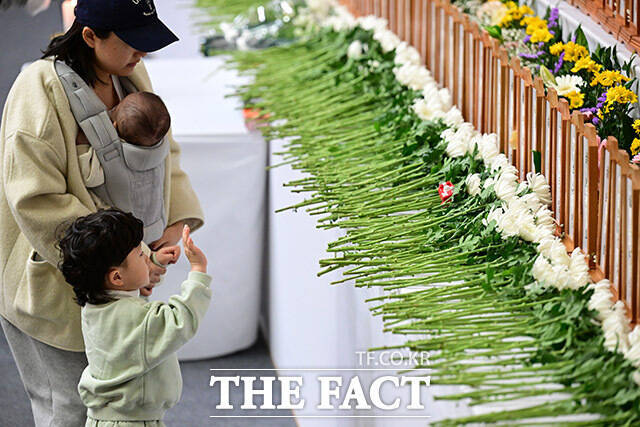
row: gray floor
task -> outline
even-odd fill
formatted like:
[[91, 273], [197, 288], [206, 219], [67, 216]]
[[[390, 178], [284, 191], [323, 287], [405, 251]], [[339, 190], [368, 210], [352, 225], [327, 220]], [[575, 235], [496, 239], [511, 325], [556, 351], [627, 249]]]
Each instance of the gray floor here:
[[[183, 392], [181, 402], [167, 414], [165, 421], [168, 426], [195, 427], [208, 425], [225, 426], [296, 426], [295, 420], [286, 418], [266, 419], [254, 419], [210, 418], [211, 415], [290, 415], [290, 412], [270, 411], [242, 411], [238, 409], [228, 412], [215, 411], [215, 406], [219, 401], [219, 387], [209, 387], [210, 369], [223, 368], [273, 368], [267, 345], [261, 335], [258, 340], [251, 348], [225, 357], [182, 364]], [[9, 90], [23, 63], [39, 58], [51, 35], [61, 30], [61, 19], [59, 9], [59, 0], [54, 0], [48, 10], [34, 17], [29, 17], [23, 9], [13, 8], [6, 11], [0, 9], [0, 106], [3, 107]], [[0, 427], [26, 427], [33, 426], [30, 405], [4, 336], [0, 329]], [[237, 409], [243, 401], [242, 390], [232, 387], [230, 401]], [[234, 371], [227, 371], [218, 375], [247, 375], [260, 376], [266, 372]], [[258, 405], [263, 401], [258, 397], [254, 402]], [[279, 396], [279, 391], [274, 389], [274, 396]], [[258, 381], [256, 388], [260, 386]]]

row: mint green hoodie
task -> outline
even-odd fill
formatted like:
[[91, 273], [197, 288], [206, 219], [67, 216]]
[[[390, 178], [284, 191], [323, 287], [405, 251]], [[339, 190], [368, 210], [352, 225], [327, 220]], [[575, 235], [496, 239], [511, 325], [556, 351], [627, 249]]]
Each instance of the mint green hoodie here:
[[98, 420], [140, 421], [147, 420], [162, 420], [165, 411], [178, 403], [182, 389], [182, 380], [176, 351], [193, 337], [209, 305], [211, 297], [210, 275], [192, 271], [182, 285], [182, 294], [170, 297], [168, 303], [156, 301], [150, 303], [139, 297], [123, 297], [109, 303], [100, 305], [86, 304], [82, 309], [82, 330], [89, 364], [82, 374], [78, 387], [81, 398], [88, 410], [88, 416]]

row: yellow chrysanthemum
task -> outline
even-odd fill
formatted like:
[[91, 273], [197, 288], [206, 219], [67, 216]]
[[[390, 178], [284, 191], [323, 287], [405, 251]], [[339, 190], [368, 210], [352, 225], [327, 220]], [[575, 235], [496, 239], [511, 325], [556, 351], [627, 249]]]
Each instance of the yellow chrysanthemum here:
[[612, 71], [606, 70], [595, 74], [595, 75], [590, 84], [591, 86], [595, 86], [599, 84], [605, 87], [608, 87], [629, 81], [629, 79], [617, 71]]
[[588, 50], [583, 46], [570, 41], [564, 45], [564, 49], [565, 55], [564, 60], [567, 61], [576, 62], [580, 59], [584, 57], [589, 55]]
[[584, 94], [580, 92], [576, 91], [573, 91], [569, 93], [564, 96], [570, 101], [570, 108], [573, 109], [581, 107], [584, 103]]
[[594, 61], [588, 56], [579, 59], [571, 70], [574, 73], [584, 69], [592, 73], [597, 73], [602, 69], [602, 65], [598, 64]]
[[505, 15], [501, 20], [499, 25], [502, 27], [509, 25], [512, 21], [519, 21], [526, 15], [534, 15], [533, 11], [527, 6], [518, 6], [518, 4], [512, 1], [508, 1], [506, 5], [508, 9]]
[[606, 103], [604, 107], [604, 112], [607, 113], [609, 112], [613, 103], [625, 104], [628, 103], [637, 103], [637, 95], [633, 92], [623, 86], [614, 86], [607, 91]]
[[636, 119], [633, 124], [633, 129], [637, 132], [635, 133], [640, 133], [640, 119]]
[[551, 54], [557, 56], [559, 56], [564, 50], [564, 44], [561, 42], [560, 42], [553, 44], [549, 49]]
[[547, 28], [545, 28], [547, 27], [536, 30], [531, 36], [530, 41], [532, 43], [547, 42], [553, 38], [553, 35], [549, 32]]
[[633, 155], [639, 154], [637, 153], [640, 152], [640, 139], [636, 138], [635, 138], [632, 143], [631, 147], [631, 151]]
[[520, 25], [526, 27], [525, 31], [527, 35], [532, 35], [538, 30], [543, 29], [547, 30], [547, 21], [538, 17], [534, 16], [526, 16], [520, 21]]

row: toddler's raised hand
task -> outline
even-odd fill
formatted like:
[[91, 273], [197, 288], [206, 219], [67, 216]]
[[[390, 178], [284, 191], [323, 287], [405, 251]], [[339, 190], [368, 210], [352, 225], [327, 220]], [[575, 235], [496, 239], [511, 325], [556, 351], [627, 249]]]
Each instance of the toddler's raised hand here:
[[170, 246], [164, 247], [160, 249], [155, 252], [155, 260], [159, 263], [163, 265], [175, 264], [178, 261], [181, 251], [179, 246], [175, 245], [176, 246]]
[[205, 255], [200, 248], [196, 247], [190, 235], [190, 230], [189, 226], [185, 224], [182, 235], [182, 239], [185, 253], [191, 265], [191, 271], [198, 271], [206, 274], [207, 268], [207, 260]]

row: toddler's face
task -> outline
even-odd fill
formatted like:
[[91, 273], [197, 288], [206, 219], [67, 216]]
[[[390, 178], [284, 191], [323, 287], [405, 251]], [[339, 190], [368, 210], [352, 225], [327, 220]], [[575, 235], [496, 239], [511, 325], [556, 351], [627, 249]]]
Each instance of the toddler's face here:
[[119, 289], [124, 290], [135, 290], [148, 285], [149, 283], [149, 260], [142, 250], [142, 246], [140, 244], [130, 252], [121, 266], [119, 268], [123, 286]]

